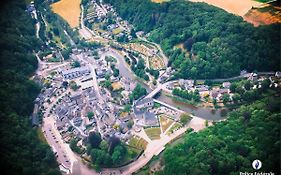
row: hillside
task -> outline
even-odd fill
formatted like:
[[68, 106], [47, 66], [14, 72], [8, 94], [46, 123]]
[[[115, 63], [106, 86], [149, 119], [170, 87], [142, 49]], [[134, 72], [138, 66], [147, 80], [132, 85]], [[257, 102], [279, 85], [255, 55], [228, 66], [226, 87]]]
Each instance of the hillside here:
[[37, 130], [31, 126], [30, 118], [33, 108], [33, 102], [41, 89], [33, 82], [29, 78], [37, 67], [37, 62], [31, 51], [40, 48], [41, 42], [35, 38], [34, 23], [30, 16], [25, 10], [26, 6], [24, 1], [10, 1], [1, 6], [0, 35], [0, 54], [1, 66], [0, 73], [1, 77], [0, 90], [0, 121], [0, 130], [1, 154], [0, 152], [2, 174], [19, 175], [29, 175], [33, 174], [48, 175], [53, 175], [60, 174], [55, 158], [49, 146], [41, 140], [39, 138]]
[[276, 91], [275, 95], [271, 93], [265, 95], [266, 97], [250, 105], [242, 106], [237, 110], [230, 113], [227, 121], [221, 122], [203, 131], [186, 135], [183, 143], [180, 144], [175, 147], [167, 149], [164, 153], [164, 161], [165, 165], [164, 170], [158, 173], [159, 175], [170, 174], [194, 174], [192, 175], [209, 174], [223, 175], [226, 174], [237, 174], [237, 172], [253, 172], [252, 163], [253, 160], [258, 159], [262, 161], [263, 167], [258, 171], [267, 172], [272, 172], [276, 174], [280, 173], [280, 157], [276, 155], [280, 155], [280, 123], [281, 119], [280, 110], [280, 96], [279, 98], [280, 91]]
[[[122, 0], [118, 2], [111, 0], [105, 0], [113, 5], [122, 17], [133, 23], [137, 30], [142, 30], [150, 34], [149, 39], [161, 44], [161, 45], [169, 59], [169, 64], [177, 70], [175, 78], [218, 78], [234, 76], [239, 74], [241, 70], [245, 69], [249, 71], [273, 71], [280, 70], [279, 64], [280, 52], [280, 24], [277, 24], [256, 28], [246, 22], [240, 17], [229, 14], [218, 8], [202, 3], [195, 3], [179, 0], [159, 4], [146, 0]], [[189, 54], [185, 54], [179, 49], [173, 49], [178, 43], [183, 43]]]

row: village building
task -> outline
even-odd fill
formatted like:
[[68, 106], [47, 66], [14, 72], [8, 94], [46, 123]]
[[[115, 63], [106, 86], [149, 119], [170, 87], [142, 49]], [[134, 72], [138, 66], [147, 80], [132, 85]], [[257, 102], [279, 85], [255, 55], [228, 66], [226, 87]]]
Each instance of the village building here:
[[81, 67], [75, 68], [68, 70], [66, 70], [62, 71], [62, 75], [64, 79], [69, 79], [69, 80], [80, 77], [84, 75], [88, 75], [92, 72], [90, 70], [86, 65], [85, 67]]
[[144, 98], [144, 99], [137, 101], [135, 104], [136, 109], [140, 110], [146, 108], [152, 108], [154, 104], [153, 98]]
[[223, 85], [223, 88], [229, 89], [231, 85], [231, 83], [229, 82], [223, 82], [222, 87]]

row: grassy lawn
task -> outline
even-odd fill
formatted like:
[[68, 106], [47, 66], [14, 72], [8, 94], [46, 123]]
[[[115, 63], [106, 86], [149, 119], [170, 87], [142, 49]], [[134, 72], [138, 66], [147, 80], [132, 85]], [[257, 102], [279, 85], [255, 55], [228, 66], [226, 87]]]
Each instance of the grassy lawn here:
[[129, 142], [129, 145], [133, 147], [135, 147], [141, 150], [142, 150], [146, 149], [147, 143], [148, 145], [147, 141], [146, 141], [143, 139], [139, 137], [135, 136], [131, 138]]
[[51, 7], [54, 12], [55, 13], [56, 13], [66, 20], [72, 28], [78, 27], [79, 25], [79, 19], [81, 11], [80, 6], [81, 0], [61, 0], [57, 2], [52, 4]]
[[149, 128], [145, 129], [145, 131], [148, 137], [152, 140], [160, 139], [160, 136], [161, 132], [160, 127], [152, 127], [154, 128]]
[[174, 121], [168, 118], [164, 115], [160, 115], [159, 119], [160, 117], [160, 125], [162, 128], [162, 132], [164, 132], [170, 127], [173, 122]]
[[182, 125], [178, 123], [175, 123], [170, 129], [168, 132], [168, 135], [172, 134], [172, 133], [181, 127]]
[[122, 32], [122, 29], [120, 28], [115, 28], [117, 29], [113, 29], [112, 33], [115, 35], [116, 35]]

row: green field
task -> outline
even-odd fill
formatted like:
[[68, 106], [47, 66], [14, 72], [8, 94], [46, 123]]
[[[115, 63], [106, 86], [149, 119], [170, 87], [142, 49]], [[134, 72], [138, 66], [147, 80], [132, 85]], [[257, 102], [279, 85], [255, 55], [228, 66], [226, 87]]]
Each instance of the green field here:
[[152, 140], [160, 139], [160, 136], [161, 132], [160, 127], [152, 127], [154, 128], [149, 128], [145, 129], [145, 131], [148, 137]]
[[143, 139], [139, 137], [135, 136], [131, 138], [129, 142], [129, 146], [131, 146], [139, 149], [142, 150], [146, 149], [147, 143], [148, 145], [147, 141], [146, 141]]

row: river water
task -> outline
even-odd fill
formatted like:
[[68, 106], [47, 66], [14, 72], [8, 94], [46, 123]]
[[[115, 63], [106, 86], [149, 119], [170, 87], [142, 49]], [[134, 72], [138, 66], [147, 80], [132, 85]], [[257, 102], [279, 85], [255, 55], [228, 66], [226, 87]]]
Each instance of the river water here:
[[[185, 103], [174, 99], [164, 94], [166, 93], [160, 93], [156, 98], [156, 99], [178, 108], [186, 112], [207, 120], [219, 120], [223, 119], [227, 111], [226, 109], [215, 109], [204, 107], [196, 107], [190, 104]], [[146, 89], [148, 93], [152, 91], [152, 89], [147, 85], [140, 80], [136, 78], [136, 76], [129, 69], [123, 57], [124, 56], [119, 55], [119, 54], [111, 52], [112, 56], [116, 57], [119, 61], [118, 68], [120, 72], [120, 75], [124, 77], [129, 78], [139, 83]]]

